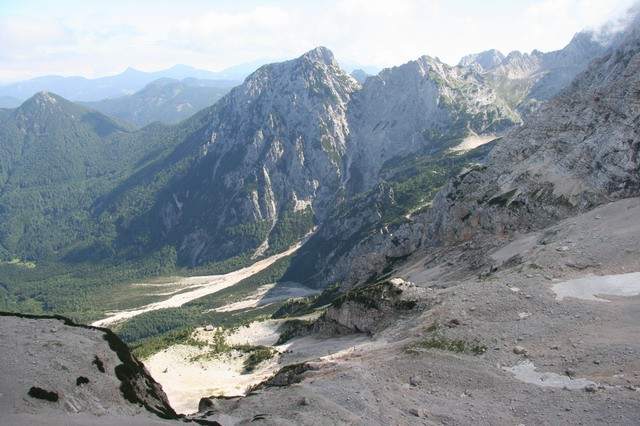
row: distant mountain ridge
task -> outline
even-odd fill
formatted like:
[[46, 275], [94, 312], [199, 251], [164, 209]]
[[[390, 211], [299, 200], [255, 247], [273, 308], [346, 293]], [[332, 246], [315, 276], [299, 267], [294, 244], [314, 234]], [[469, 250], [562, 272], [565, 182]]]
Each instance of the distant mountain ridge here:
[[163, 78], [150, 83], [141, 90], [131, 95], [94, 102], [82, 102], [81, 104], [112, 116], [125, 120], [138, 126], [144, 126], [155, 121], [161, 121], [168, 124], [174, 124], [194, 114], [200, 110], [215, 103], [231, 89], [235, 82], [223, 80], [205, 80], [193, 78], [188, 78], [181, 80]]
[[23, 101], [15, 97], [9, 96], [0, 96], [0, 108], [15, 108], [21, 105]]
[[562, 88], [566, 86], [579, 72], [586, 68], [590, 61], [621, 42], [620, 36], [616, 34], [600, 33], [593, 31], [583, 31], [575, 35], [567, 46], [562, 49], [546, 53], [535, 50], [530, 53], [522, 53], [518, 51], [510, 52], [507, 56], [494, 49], [475, 54], [468, 55], [462, 58], [458, 65], [460, 67], [470, 67], [481, 73], [507, 77], [512, 80], [519, 80], [530, 87], [527, 98], [542, 101], [550, 99]]
[[148, 84], [161, 78], [168, 78], [180, 80], [188, 78], [215, 80], [220, 80], [216, 85], [220, 87], [233, 87], [243, 80], [252, 70], [239, 66], [228, 70], [230, 71], [214, 72], [200, 70], [184, 65], [177, 65], [166, 70], [154, 72], [143, 72], [130, 67], [120, 74], [94, 79], [89, 79], [77, 76], [73, 77], [51, 76], [39, 77], [24, 81], [10, 84], [0, 88], [0, 96], [9, 96], [19, 99], [26, 99], [41, 91], [52, 92], [72, 101], [81, 101], [90, 102], [132, 94], [138, 91]]

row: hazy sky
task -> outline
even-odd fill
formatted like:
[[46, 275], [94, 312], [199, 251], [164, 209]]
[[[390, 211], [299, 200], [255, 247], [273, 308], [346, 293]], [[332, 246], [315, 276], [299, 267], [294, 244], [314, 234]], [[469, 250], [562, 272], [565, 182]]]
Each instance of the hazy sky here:
[[512, 50], [530, 51], [536, 48], [543, 51], [557, 50], [567, 44], [574, 33], [586, 28], [598, 26], [607, 20], [620, 18], [635, 0], [257, 0], [0, 0], [0, 83], [53, 74], [93, 77], [120, 73], [128, 66], [147, 71], [163, 69], [181, 63], [213, 71], [262, 58], [279, 59], [295, 57], [316, 46], [323, 45], [333, 50], [339, 60], [381, 67], [398, 65], [426, 54], [437, 57], [450, 64], [455, 64], [465, 54], [496, 48], [506, 53]]

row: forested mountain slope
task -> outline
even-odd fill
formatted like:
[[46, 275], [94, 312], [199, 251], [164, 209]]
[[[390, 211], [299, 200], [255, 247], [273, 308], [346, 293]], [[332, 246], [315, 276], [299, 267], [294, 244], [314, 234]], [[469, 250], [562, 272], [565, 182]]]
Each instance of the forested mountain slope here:
[[84, 105], [108, 115], [122, 119], [141, 127], [156, 121], [161, 121], [168, 124], [174, 124], [193, 115], [203, 108], [213, 105], [234, 86], [240, 82], [189, 79], [179, 80], [165, 78], [150, 83], [134, 94], [116, 98], [110, 98], [95, 102], [83, 102]]

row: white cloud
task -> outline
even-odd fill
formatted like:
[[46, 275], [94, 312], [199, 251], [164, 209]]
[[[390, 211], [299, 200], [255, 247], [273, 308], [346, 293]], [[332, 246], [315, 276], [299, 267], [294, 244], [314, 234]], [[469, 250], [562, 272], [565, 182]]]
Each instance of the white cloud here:
[[339, 14], [343, 14], [352, 17], [356, 16], [360, 19], [367, 17], [391, 17], [406, 16], [414, 10], [414, 5], [417, 1], [405, 0], [395, 0], [391, 2], [384, 0], [346, 0], [339, 1], [335, 9]]
[[0, 44], [3, 54], [16, 53], [28, 49], [34, 49], [39, 50], [47, 48], [65, 46], [74, 42], [74, 37], [72, 32], [67, 28], [57, 22], [48, 20], [41, 20], [11, 16], [12, 17], [0, 17]]
[[[606, 21], [611, 25], [616, 26], [627, 17], [629, 10], [633, 7], [628, 0], [610, 0], [606, 1], [596, 0], [583, 0], [577, 5], [579, 20], [583, 28], [596, 28], [600, 26]], [[635, 3], [636, 9], [639, 3]]]
[[279, 8], [260, 6], [249, 12], [233, 14], [229, 13], [210, 12], [200, 17], [182, 20], [176, 24], [171, 37], [180, 42], [192, 45], [198, 45], [210, 43], [212, 37], [225, 35], [231, 38], [247, 33], [270, 32], [277, 32], [285, 29], [289, 21], [289, 13]]
[[[542, 0], [529, 6], [525, 11], [524, 18], [519, 24], [529, 26], [529, 37], [538, 42], [538, 49], [545, 51], [557, 49], [568, 42], [575, 33], [590, 29], [598, 29], [607, 22], [616, 22], [637, 1], [633, 0]], [[557, 41], [561, 42], [559, 47]]]
[[577, 32], [587, 28], [592, 28], [600, 26], [605, 22], [619, 18], [622, 15], [631, 7], [634, 2], [629, 0], [543, 0], [528, 7], [525, 11], [525, 18], [529, 20], [534, 27], [539, 28], [550, 28], [554, 26], [562, 25], [569, 26], [570, 31]]
[[128, 65], [147, 71], [164, 68], [180, 63], [213, 70], [264, 58], [282, 59], [294, 57], [321, 44], [333, 50], [338, 59], [368, 65], [387, 66], [398, 65], [427, 53], [453, 64], [466, 54], [492, 48], [527, 51], [537, 48], [546, 51], [562, 48], [575, 32], [601, 23], [606, 17], [625, 9], [633, 0], [495, 0], [488, 2], [465, 0], [270, 0], [217, 1], [185, 0], [178, 2], [166, 0], [132, 2], [128, 0], [111, 0], [107, 3], [60, 0], [56, 9], [39, 7], [41, 0], [20, 0], [25, 9], [13, 9], [14, 16], [0, 16], [0, 77], [13, 78], [21, 73], [27, 78], [39, 74], [87, 75], [92, 77], [120, 72]]

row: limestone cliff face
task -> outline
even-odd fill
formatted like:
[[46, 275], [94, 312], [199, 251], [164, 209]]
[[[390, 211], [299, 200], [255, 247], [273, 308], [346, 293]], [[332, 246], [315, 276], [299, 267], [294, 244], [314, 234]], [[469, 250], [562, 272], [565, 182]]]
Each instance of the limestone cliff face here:
[[340, 69], [331, 52], [324, 48], [317, 48], [294, 60], [263, 66], [213, 108], [206, 119], [208, 123], [200, 132], [202, 158], [161, 207], [165, 235], [174, 234], [178, 239], [179, 251], [185, 263], [193, 265], [212, 259], [221, 259], [254, 249], [265, 242], [283, 214], [313, 214], [319, 218], [323, 217], [341, 184], [343, 172], [342, 158], [346, 152], [345, 140], [349, 132], [346, 117], [346, 109], [351, 93], [359, 88], [358, 83]]
[[219, 260], [250, 251], [260, 254], [273, 247], [284, 217], [291, 222], [304, 215], [312, 216], [318, 222], [323, 222], [336, 202], [370, 188], [395, 173], [396, 169], [387, 167], [383, 177], [381, 171], [389, 161], [416, 154], [427, 155], [448, 149], [469, 134], [498, 133], [520, 121], [519, 116], [496, 91], [471, 70], [450, 67], [434, 59], [424, 57], [399, 67], [385, 70], [377, 76], [368, 78], [362, 87], [339, 67], [331, 52], [324, 48], [317, 48], [294, 60], [263, 66], [200, 119], [207, 124], [194, 135], [196, 142], [200, 141], [201, 160], [169, 192], [158, 213], [162, 226], [162, 238], [175, 241], [182, 264], [196, 265], [209, 260]]
[[388, 160], [401, 158], [414, 153], [434, 153], [455, 144], [472, 132], [478, 134], [491, 133], [496, 134], [520, 122], [519, 115], [494, 88], [483, 80], [480, 75], [471, 69], [451, 67], [426, 55], [402, 66], [386, 69], [376, 76], [367, 79], [361, 90], [353, 95], [348, 115], [351, 131], [348, 141], [348, 162], [351, 192], [357, 192], [369, 188], [380, 180], [379, 172]]
[[380, 274], [393, 264], [393, 260], [416, 253], [433, 253], [440, 248], [470, 241], [477, 243], [518, 230], [525, 231], [542, 227], [562, 218], [594, 207], [609, 200], [640, 195], [640, 138], [637, 131], [640, 118], [640, 37], [636, 28], [619, 47], [596, 60], [563, 91], [520, 127], [515, 129], [497, 144], [484, 165], [467, 170], [452, 181], [435, 198], [431, 209], [385, 235], [377, 234], [356, 245], [346, 254], [334, 261], [330, 274], [335, 279], [341, 278], [344, 287], [352, 287]]

